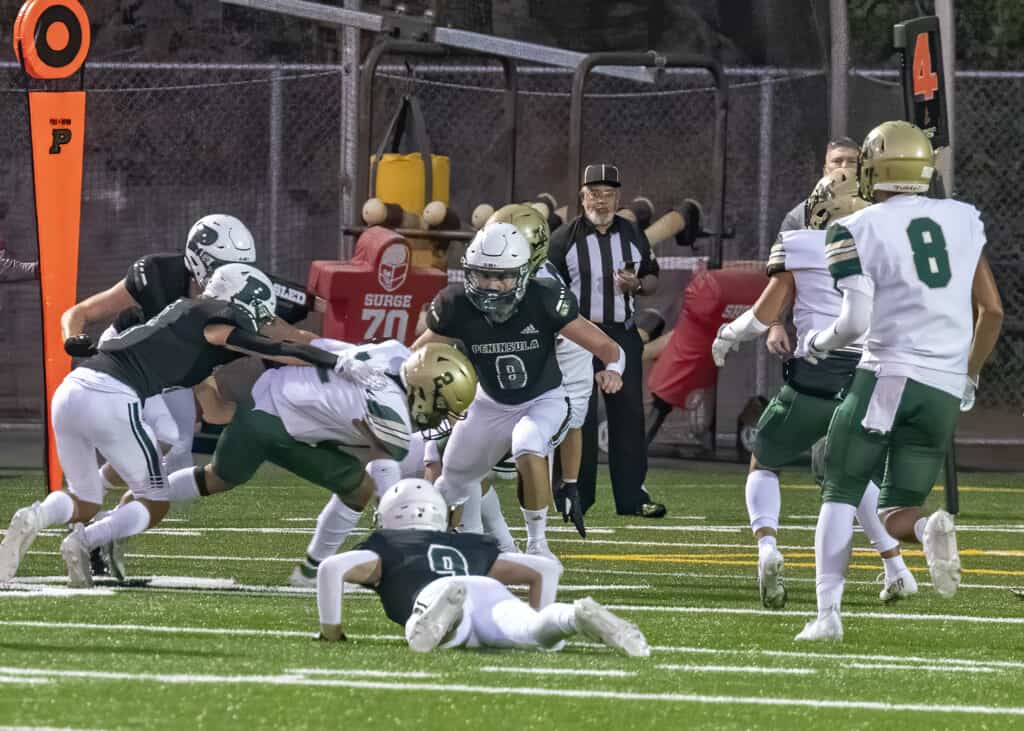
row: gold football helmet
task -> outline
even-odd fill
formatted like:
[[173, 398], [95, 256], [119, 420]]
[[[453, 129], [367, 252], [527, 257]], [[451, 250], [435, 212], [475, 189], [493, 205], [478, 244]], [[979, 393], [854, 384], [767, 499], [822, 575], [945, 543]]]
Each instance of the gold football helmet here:
[[450, 430], [451, 422], [462, 419], [475, 395], [477, 384], [477, 376], [474, 368], [466, 356], [451, 345], [433, 342], [415, 350], [401, 367], [401, 377], [406, 389], [413, 428], [419, 431], [430, 429], [445, 432]]
[[934, 154], [930, 140], [921, 129], [906, 121], [888, 121], [874, 128], [866, 137], [861, 150], [858, 166], [861, 198], [873, 203], [875, 190], [900, 193], [926, 193], [929, 189], [934, 169]]
[[512, 224], [516, 226], [530, 245], [531, 249], [530, 266], [530, 275], [533, 276], [547, 258], [549, 249], [550, 231], [547, 221], [538, 211], [531, 206], [523, 204], [509, 204], [495, 211], [488, 219], [487, 223], [499, 222]]
[[848, 215], [869, 205], [866, 201], [858, 196], [858, 181], [850, 170], [839, 168], [826, 175], [819, 180], [805, 204], [805, 224], [807, 228], [823, 230], [834, 220]]

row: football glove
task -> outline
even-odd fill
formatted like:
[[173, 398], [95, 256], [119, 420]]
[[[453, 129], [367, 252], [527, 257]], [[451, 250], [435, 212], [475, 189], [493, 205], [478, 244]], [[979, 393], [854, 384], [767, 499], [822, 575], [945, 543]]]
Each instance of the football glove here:
[[88, 334], [83, 333], [71, 336], [64, 341], [64, 349], [67, 354], [73, 357], [89, 357], [95, 355], [97, 350]]
[[730, 351], [738, 350], [740, 343], [741, 342], [731, 337], [731, 331], [728, 331], [729, 324], [727, 323], [720, 326], [716, 337], [712, 344], [712, 357], [714, 362], [717, 367], [723, 367], [727, 357]]
[[968, 412], [974, 407], [975, 401], [976, 391], [979, 385], [980, 377], [974, 377], [968, 376], [967, 380], [961, 400], [960, 407], [960, 412]]
[[807, 353], [804, 358], [812, 364], [816, 364], [825, 359], [829, 356], [829, 351], [817, 348], [814, 341], [820, 336], [822, 331], [811, 331], [807, 339]]
[[383, 388], [386, 382], [386, 375], [382, 370], [374, 365], [368, 360], [358, 359], [358, 353], [350, 355], [348, 350], [336, 354], [337, 359], [333, 371], [342, 375], [355, 384], [373, 389]]

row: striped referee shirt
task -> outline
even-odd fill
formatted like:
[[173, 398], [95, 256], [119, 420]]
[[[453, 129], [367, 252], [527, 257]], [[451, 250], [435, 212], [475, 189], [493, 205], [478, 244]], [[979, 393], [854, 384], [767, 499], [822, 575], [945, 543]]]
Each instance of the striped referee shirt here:
[[595, 323], [625, 323], [633, 314], [633, 296], [622, 293], [616, 285], [615, 272], [624, 269], [624, 262], [633, 262], [638, 277], [659, 274], [659, 268], [646, 237], [632, 222], [616, 215], [605, 233], [601, 234], [585, 216], [581, 215], [577, 219], [558, 228], [551, 236], [549, 258], [579, 301], [580, 314]]

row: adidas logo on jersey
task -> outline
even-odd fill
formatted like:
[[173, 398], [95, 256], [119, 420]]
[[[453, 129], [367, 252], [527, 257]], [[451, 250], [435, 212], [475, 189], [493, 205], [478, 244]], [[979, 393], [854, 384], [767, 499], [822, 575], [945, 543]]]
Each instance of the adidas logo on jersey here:
[[531, 323], [526, 326], [521, 332], [521, 334], [538, 334], [539, 332], [535, 326]]

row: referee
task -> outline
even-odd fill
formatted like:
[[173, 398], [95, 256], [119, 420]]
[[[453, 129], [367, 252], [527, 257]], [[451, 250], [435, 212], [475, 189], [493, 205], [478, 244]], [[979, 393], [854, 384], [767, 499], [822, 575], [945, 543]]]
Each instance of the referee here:
[[[580, 194], [583, 210], [580, 216], [557, 229], [551, 236], [549, 258], [579, 300], [580, 314], [593, 322], [622, 347], [627, 357], [622, 389], [614, 395], [605, 394], [609, 436], [609, 468], [616, 509], [619, 514], [658, 518], [666, 514], [665, 506], [652, 501], [644, 488], [647, 464], [643, 401], [642, 357], [643, 344], [634, 324], [634, 297], [638, 294], [652, 294], [656, 287], [659, 268], [652, 254], [649, 242], [633, 223], [615, 214], [619, 203], [620, 178], [618, 168], [609, 164], [592, 164], [585, 168]], [[583, 428], [582, 460], [578, 482], [578, 489], [583, 510], [587, 510], [595, 501], [597, 462], [597, 389], [592, 392], [586, 423]]]

